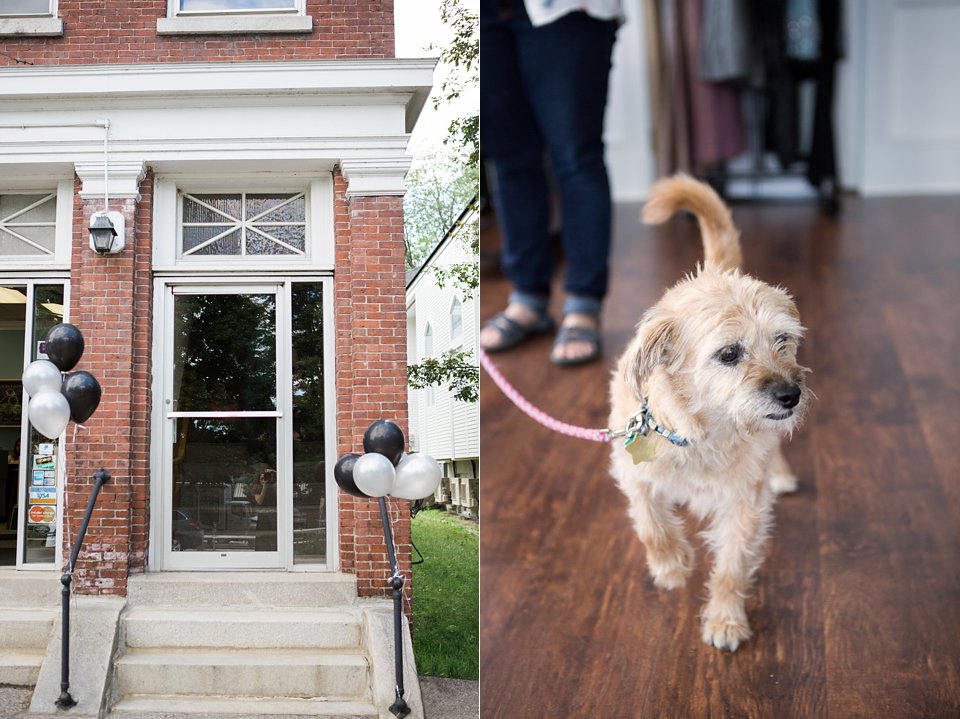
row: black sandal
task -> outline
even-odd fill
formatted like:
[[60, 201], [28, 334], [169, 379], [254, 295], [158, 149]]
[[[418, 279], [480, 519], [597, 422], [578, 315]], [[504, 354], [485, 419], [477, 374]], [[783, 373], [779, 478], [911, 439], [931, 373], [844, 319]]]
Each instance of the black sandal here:
[[483, 348], [487, 353], [501, 352], [513, 348], [532, 337], [553, 331], [555, 326], [552, 318], [548, 315], [542, 315], [533, 325], [525, 325], [509, 317], [502, 312], [493, 317], [484, 324], [484, 328], [491, 327], [497, 330], [500, 334], [501, 339], [499, 343]]
[[585, 326], [560, 326], [553, 347], [555, 349], [562, 345], [575, 342], [590, 344], [591, 348], [587, 354], [572, 358], [556, 358], [551, 351], [551, 362], [560, 366], [574, 366], [588, 363], [594, 361], [600, 356], [601, 344], [598, 329]]

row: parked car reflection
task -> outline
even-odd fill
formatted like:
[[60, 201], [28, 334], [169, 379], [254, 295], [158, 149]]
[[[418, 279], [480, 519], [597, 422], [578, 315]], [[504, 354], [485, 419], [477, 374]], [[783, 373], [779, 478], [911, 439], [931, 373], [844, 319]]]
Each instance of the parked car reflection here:
[[175, 509], [173, 513], [173, 551], [195, 550], [201, 547], [203, 543], [203, 532], [198, 521], [179, 509]]

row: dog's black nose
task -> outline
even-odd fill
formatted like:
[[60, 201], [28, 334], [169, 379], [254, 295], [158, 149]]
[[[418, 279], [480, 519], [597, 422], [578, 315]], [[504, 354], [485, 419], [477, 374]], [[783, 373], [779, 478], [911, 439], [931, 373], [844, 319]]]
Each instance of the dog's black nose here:
[[790, 409], [794, 407], [799, 403], [801, 395], [801, 389], [799, 385], [792, 383], [778, 383], [772, 389], [772, 394], [775, 400], [785, 408]]

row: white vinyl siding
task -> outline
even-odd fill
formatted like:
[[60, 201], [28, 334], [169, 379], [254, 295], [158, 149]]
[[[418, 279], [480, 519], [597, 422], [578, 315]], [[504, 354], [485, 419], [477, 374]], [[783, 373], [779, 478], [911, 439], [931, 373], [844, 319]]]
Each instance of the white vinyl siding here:
[[[432, 356], [439, 357], [452, 348], [472, 353], [475, 359], [478, 341], [479, 297], [464, 297], [449, 282], [444, 290], [438, 287], [430, 267], [423, 269], [408, 290], [407, 303], [412, 313], [411, 324], [416, 326], [418, 344], [415, 357], [411, 347], [410, 363], [425, 359], [424, 334], [428, 322], [432, 331]], [[479, 457], [479, 403], [466, 403], [454, 399], [454, 395], [444, 386], [435, 389], [433, 404], [427, 402], [428, 390], [410, 390], [409, 397], [411, 423], [416, 418], [417, 426], [411, 426], [411, 431], [417, 438], [417, 450], [430, 455], [439, 460], [456, 459], [466, 460]], [[431, 259], [431, 267], [446, 267], [458, 263], [471, 261], [471, 256], [459, 238], [455, 237], [448, 240], [443, 248]], [[452, 343], [452, 330], [451, 311], [455, 297], [461, 302], [462, 324], [462, 338]]]

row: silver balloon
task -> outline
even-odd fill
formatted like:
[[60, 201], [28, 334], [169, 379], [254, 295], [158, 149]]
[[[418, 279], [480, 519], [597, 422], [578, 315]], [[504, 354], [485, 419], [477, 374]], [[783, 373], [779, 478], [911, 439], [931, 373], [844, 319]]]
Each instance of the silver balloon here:
[[47, 360], [37, 360], [29, 364], [25, 369], [22, 376], [22, 380], [25, 392], [31, 397], [43, 391], [60, 391], [62, 380], [61, 372], [53, 363]]
[[402, 457], [396, 468], [396, 479], [390, 494], [394, 497], [411, 500], [423, 499], [433, 495], [439, 487], [442, 475], [439, 463], [427, 454], [412, 454]]
[[357, 488], [369, 497], [382, 497], [389, 493], [394, 483], [396, 472], [392, 462], [382, 454], [374, 453], [369, 453], [357, 458], [353, 468], [353, 477]]
[[60, 436], [65, 429], [70, 419], [70, 408], [67, 399], [58, 391], [45, 390], [38, 393], [30, 398], [28, 409], [28, 414], [30, 421], [38, 432], [49, 439], [54, 439]]

